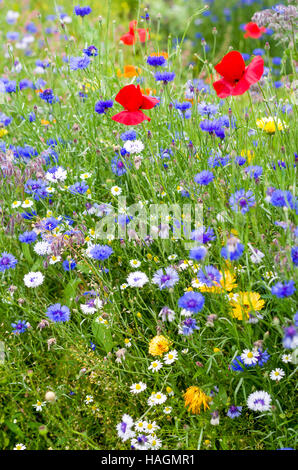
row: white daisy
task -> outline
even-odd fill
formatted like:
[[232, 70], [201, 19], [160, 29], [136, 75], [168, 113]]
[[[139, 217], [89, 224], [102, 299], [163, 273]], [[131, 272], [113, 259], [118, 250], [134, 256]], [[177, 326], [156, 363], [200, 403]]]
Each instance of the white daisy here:
[[160, 370], [163, 366], [162, 362], [157, 360], [158, 361], [155, 361], [151, 362], [150, 367], [149, 365], [148, 369], [154, 371], [152, 372], [156, 372]]
[[177, 255], [175, 254], [171, 254], [173, 255], [168, 256], [168, 260], [172, 261], [176, 259], [177, 259]]
[[269, 411], [271, 408], [271, 402], [272, 400], [270, 395], [265, 391], [257, 391], [250, 394], [247, 400], [247, 407], [250, 409], [254, 411]]
[[57, 256], [57, 257], [54, 255], [52, 255], [49, 260], [49, 264], [54, 265], [52, 264], [56, 264], [56, 263], [61, 261], [61, 256]]
[[250, 349], [246, 349], [242, 352], [241, 357], [241, 358], [246, 366], [247, 365], [255, 364], [258, 362], [259, 352], [255, 350], [254, 351], [248, 350]]
[[146, 426], [144, 430], [145, 432], [150, 434], [154, 434], [157, 429], [161, 429], [160, 428], [155, 421], [151, 422], [147, 422]]
[[177, 360], [178, 356], [178, 352], [175, 350], [171, 350], [173, 351], [169, 351], [164, 357], [164, 363], [168, 365], [171, 364]]
[[126, 349], [127, 348], [131, 347], [132, 343], [131, 345], [131, 339], [125, 338], [124, 341]]
[[82, 174], [81, 173], [80, 178], [83, 180], [90, 178], [92, 175], [91, 173], [87, 172]]
[[162, 446], [162, 441], [155, 436], [149, 436], [148, 441], [151, 449], [153, 450], [157, 450], [161, 448]]
[[113, 196], [117, 196], [121, 194], [122, 193], [122, 189], [121, 188], [117, 186], [113, 186], [111, 189], [111, 193]]
[[145, 432], [145, 430], [148, 424], [147, 421], [144, 421], [140, 420], [135, 423], [135, 430], [139, 432]]
[[35, 404], [31, 406], [35, 407], [36, 411], [40, 411], [38, 412], [42, 411], [42, 407], [47, 404], [45, 403], [47, 402], [41, 402], [39, 399], [36, 404]]
[[285, 374], [284, 370], [280, 368], [277, 368], [271, 371], [269, 377], [270, 375], [271, 380], [278, 381], [279, 381], [283, 378]]
[[20, 443], [19, 443], [17, 444], [16, 444], [13, 450], [26, 450], [26, 446], [24, 444]]
[[151, 395], [153, 403], [156, 404], [160, 404], [164, 403], [167, 399], [167, 396], [161, 392], [157, 392], [157, 393]]
[[84, 401], [85, 401], [86, 404], [89, 404], [93, 402], [94, 400], [93, 401], [93, 396], [89, 395], [87, 395]]
[[140, 271], [136, 271], [134, 272], [129, 274], [127, 278], [127, 282], [130, 287], [143, 287], [149, 280], [146, 274]]
[[11, 205], [12, 208], [16, 208], [20, 206], [21, 205], [21, 201], [13, 201], [13, 203]]
[[172, 407], [165, 407], [163, 410], [164, 413], [166, 414], [170, 414], [172, 411]]
[[32, 207], [34, 203], [32, 203], [34, 202], [28, 199], [27, 199], [21, 204], [22, 208], [28, 208]]
[[29, 272], [29, 273], [25, 275], [23, 279], [26, 286], [32, 288], [40, 286], [43, 282], [44, 280], [44, 276], [41, 272], [37, 271], [39, 272]]
[[128, 286], [128, 284], [126, 283], [124, 283], [120, 285], [120, 289], [123, 290], [125, 290]]
[[136, 394], [140, 393], [146, 389], [147, 387], [147, 385], [145, 383], [141, 382], [137, 383], [135, 383], [130, 386], [130, 392], [134, 394]]
[[134, 268], [138, 268], [141, 264], [142, 263], [138, 260], [134, 259], [130, 261], [130, 265]]
[[292, 356], [288, 354], [284, 354], [282, 357], [282, 362], [287, 363], [291, 363], [292, 361]]

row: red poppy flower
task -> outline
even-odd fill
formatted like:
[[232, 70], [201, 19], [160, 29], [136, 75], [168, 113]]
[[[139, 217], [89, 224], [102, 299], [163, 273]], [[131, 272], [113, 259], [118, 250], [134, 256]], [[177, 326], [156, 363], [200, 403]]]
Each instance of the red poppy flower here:
[[259, 56], [254, 58], [246, 68], [245, 63], [241, 54], [237, 51], [231, 51], [222, 59], [220, 63], [215, 66], [215, 69], [223, 78], [213, 83], [213, 86], [217, 94], [221, 98], [225, 98], [228, 96], [232, 96], [241, 95], [247, 91], [250, 87], [250, 86], [259, 81], [263, 74], [264, 68], [264, 60]]
[[158, 99], [153, 97], [142, 95], [139, 85], [130, 84], [122, 88], [115, 97], [115, 101], [121, 104], [125, 109], [125, 110], [113, 116], [112, 119], [117, 122], [127, 125], [136, 125], [146, 120], [150, 121], [150, 118], [139, 109], [150, 109], [154, 107], [159, 101]]
[[134, 45], [137, 39], [135, 32], [137, 30], [140, 42], [142, 43], [146, 42], [146, 38], [150, 39], [149, 31], [147, 28], [147, 30], [143, 28], [137, 28], [136, 30], [137, 23], [136, 19], [130, 22], [129, 27], [129, 32], [123, 35], [120, 39], [125, 45]]
[[261, 37], [266, 30], [266, 28], [264, 27], [259, 28], [259, 27], [256, 23], [250, 22], [246, 24], [244, 28], [246, 32], [244, 36], [244, 38], [248, 38], [248, 37], [257, 39]]

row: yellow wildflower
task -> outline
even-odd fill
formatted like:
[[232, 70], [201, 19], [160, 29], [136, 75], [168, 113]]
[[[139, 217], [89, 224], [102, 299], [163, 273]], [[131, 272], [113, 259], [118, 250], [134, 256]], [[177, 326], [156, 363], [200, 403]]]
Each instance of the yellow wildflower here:
[[189, 406], [188, 411], [197, 414], [201, 412], [201, 408], [203, 405], [205, 411], [210, 408], [208, 403], [212, 401], [211, 397], [206, 395], [199, 387], [195, 386], [190, 386], [192, 387], [187, 388], [186, 392], [184, 393], [185, 407]]
[[150, 341], [149, 346], [149, 353], [154, 356], [162, 356], [164, 352], [168, 352], [171, 344], [171, 342], [166, 338], [162, 335], [157, 335], [159, 336], [156, 336]]
[[249, 319], [249, 312], [258, 312], [264, 307], [265, 303], [261, 297], [259, 293], [253, 292], [240, 292], [238, 298], [232, 298], [231, 302], [232, 308], [232, 316], [240, 320], [244, 319], [247, 320]]
[[276, 131], [276, 124], [279, 131], [283, 131], [286, 127], [285, 123], [283, 122], [279, 119], [275, 119], [275, 121], [273, 117], [263, 117], [265, 118], [258, 119], [256, 122], [257, 127], [258, 127], [268, 134], [273, 135]]

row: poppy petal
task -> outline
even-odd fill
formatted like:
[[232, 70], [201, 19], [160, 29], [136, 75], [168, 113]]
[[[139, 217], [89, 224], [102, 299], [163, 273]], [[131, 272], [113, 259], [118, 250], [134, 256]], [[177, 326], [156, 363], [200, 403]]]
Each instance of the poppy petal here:
[[148, 41], [150, 38], [149, 31], [143, 28], [140, 28], [136, 31], [138, 31], [139, 37], [140, 42], [142, 43], [146, 42], [146, 37]]
[[118, 93], [115, 98], [115, 100], [123, 106], [126, 110], [131, 111], [137, 111], [140, 107], [141, 106], [143, 97], [139, 86], [137, 88], [133, 83], [122, 88]]
[[159, 101], [158, 99], [153, 97], [142, 95], [143, 101], [142, 99], [142, 104], [140, 108], [143, 109], [152, 109]]
[[135, 42], [135, 35], [129, 32], [130, 33], [127, 33], [122, 36], [121, 35], [120, 41], [124, 43], [126, 45], [133, 45]]
[[232, 95], [233, 87], [230, 82], [225, 80], [224, 78], [213, 83], [213, 86], [219, 98], [225, 98]]
[[215, 66], [215, 70], [222, 76], [227, 80], [231, 82], [235, 82], [236, 80], [240, 80], [245, 70], [245, 63], [243, 58], [241, 54], [237, 51], [231, 51], [223, 57], [220, 63]]
[[136, 125], [146, 120], [150, 121], [150, 118], [147, 116], [141, 111], [132, 111], [134, 112], [127, 111], [123, 111], [113, 116], [111, 119], [122, 124], [129, 125]]
[[258, 56], [257, 58], [256, 56], [248, 66], [245, 71], [244, 77], [247, 82], [251, 85], [259, 81], [261, 78], [263, 74], [264, 70], [264, 61], [262, 57]]

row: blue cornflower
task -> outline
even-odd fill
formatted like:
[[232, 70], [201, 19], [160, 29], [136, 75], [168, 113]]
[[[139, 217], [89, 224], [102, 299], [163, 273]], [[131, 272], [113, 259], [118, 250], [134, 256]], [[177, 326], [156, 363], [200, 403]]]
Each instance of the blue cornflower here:
[[85, 54], [90, 57], [91, 56], [96, 57], [94, 56], [98, 56], [98, 50], [95, 45], [91, 45], [87, 47], [88, 48], [83, 49], [84, 54]]
[[70, 317], [70, 311], [68, 307], [63, 305], [63, 306], [59, 303], [51, 305], [48, 309], [47, 308], [46, 314], [48, 318], [54, 322], [64, 322], [69, 321]]
[[280, 66], [282, 62], [282, 59], [279, 57], [273, 57], [272, 59], [272, 63], [277, 66]]
[[200, 247], [196, 247], [190, 250], [189, 255], [190, 258], [195, 260], [198, 261], [203, 260], [205, 257], [207, 253], [207, 249], [203, 246], [198, 246]]
[[111, 247], [107, 245], [103, 245], [97, 244], [98, 245], [94, 245], [89, 252], [89, 255], [93, 258], [97, 260], [101, 261], [105, 260], [109, 258], [113, 252], [112, 248]]
[[176, 270], [171, 267], [167, 267], [164, 273], [164, 270], [162, 269], [157, 270], [152, 279], [152, 283], [158, 285], [160, 289], [161, 290], [167, 288], [171, 288], [175, 286], [175, 285], [179, 280], [179, 276], [176, 271]]
[[13, 329], [12, 333], [16, 335], [20, 334], [26, 331], [30, 326], [30, 324], [29, 323], [19, 319], [17, 323], [11, 323], [11, 325]]
[[244, 364], [243, 359], [242, 361], [240, 354], [239, 356], [235, 356], [237, 357], [232, 361], [230, 368], [234, 371], [242, 371], [246, 369], [244, 368], [247, 368], [255, 366], [255, 364]]
[[82, 7], [78, 5], [79, 6], [75, 6], [73, 12], [78, 16], [84, 17], [92, 12], [92, 10], [90, 6], [86, 6]]
[[20, 147], [20, 146], [13, 148], [13, 152], [15, 157], [18, 158], [30, 159], [31, 158], [38, 155], [38, 152], [32, 147], [28, 145], [23, 146], [25, 147]]
[[16, 81], [11, 80], [13, 81], [7, 81], [9, 82], [5, 83], [5, 90], [7, 93], [11, 93], [16, 92], [17, 87], [16, 82]]
[[84, 57], [71, 57], [69, 61], [69, 64], [70, 70], [75, 71], [79, 69], [83, 69], [87, 68], [90, 62], [90, 58], [86, 55], [82, 56]]
[[175, 76], [175, 74], [174, 72], [170, 72], [164, 71], [166, 72], [156, 72], [155, 75], [155, 80], [158, 81], [162, 81], [165, 85], [170, 82], [174, 80]]
[[124, 132], [120, 135], [121, 140], [124, 141], [132, 140], [136, 140], [137, 136], [136, 132], [133, 130], [129, 130]]
[[235, 212], [239, 212], [239, 211], [243, 214], [247, 213], [251, 207], [255, 205], [255, 199], [252, 191], [245, 191], [245, 189], [240, 189], [230, 196], [229, 201], [229, 203]]
[[112, 160], [111, 164], [112, 172], [118, 176], [120, 176], [126, 173], [127, 171], [127, 165], [120, 157], [116, 155]]
[[241, 156], [236, 156], [235, 158], [235, 162], [240, 166], [244, 165], [246, 162], [246, 158]]
[[231, 242], [228, 241], [227, 245], [221, 249], [221, 255], [224, 259], [234, 261], [232, 260], [237, 260], [242, 256], [244, 249], [244, 245], [242, 244], [238, 241], [237, 240], [235, 244], [231, 239]]
[[193, 334], [194, 330], [198, 330], [199, 328], [196, 323], [196, 319], [195, 319], [191, 317], [187, 317], [182, 323], [182, 334], [188, 336], [192, 334]]
[[255, 179], [256, 180], [261, 176], [263, 172], [263, 168], [260, 166], [255, 166], [251, 165], [251, 166], [246, 167], [244, 171], [246, 171], [244, 172], [250, 176], [250, 177]]
[[201, 226], [201, 227], [191, 232], [191, 240], [192, 240], [205, 244], [216, 239], [216, 237], [214, 234], [214, 230], [210, 227], [207, 228], [207, 231], [205, 226]]
[[291, 251], [292, 262], [297, 266], [298, 264], [298, 245], [297, 245], [293, 247]]
[[147, 64], [154, 67], [163, 66], [165, 66], [167, 62], [167, 61], [164, 56], [160, 55], [161, 56], [149, 56], [147, 59]]
[[66, 271], [71, 271], [75, 269], [76, 268], [76, 264], [74, 260], [70, 259], [70, 260], [67, 259], [63, 261], [62, 266], [65, 272]]
[[274, 295], [279, 298], [284, 298], [293, 295], [296, 290], [295, 288], [295, 284], [293, 280], [290, 280], [290, 281], [282, 283], [283, 282], [278, 282], [272, 287], [271, 291], [272, 295]]
[[4, 272], [6, 270], [15, 268], [18, 261], [12, 254], [6, 252], [2, 252], [2, 253], [0, 256], [0, 272]]
[[33, 210], [31, 211], [33, 212], [26, 211], [22, 213], [21, 212], [21, 217], [26, 220], [30, 220], [34, 218], [37, 214], [37, 212]]
[[285, 206], [290, 208], [293, 209], [293, 197], [290, 191], [285, 191], [277, 189], [271, 194], [270, 202], [273, 206], [278, 207], [283, 207]]
[[283, 87], [284, 85], [282, 81], [275, 81], [274, 83], [274, 87], [277, 89]]
[[238, 406], [232, 405], [229, 407], [228, 413], [227, 411], [227, 416], [231, 418], [235, 418], [241, 416], [242, 406]]
[[219, 154], [217, 154], [210, 157], [209, 156], [208, 162], [208, 166], [211, 168], [215, 168], [221, 166], [223, 167], [227, 165], [230, 161], [230, 157], [231, 156], [227, 155], [224, 157], [223, 157]]
[[42, 179], [35, 180], [31, 179], [29, 179], [26, 183], [24, 187], [24, 191], [28, 194], [32, 194], [34, 199], [38, 201], [41, 199], [46, 199], [49, 195], [46, 184]]
[[183, 309], [185, 309], [191, 312], [196, 313], [197, 313], [202, 310], [202, 309], [204, 305], [205, 299], [203, 295], [197, 292], [189, 291], [190, 292], [186, 292], [183, 296], [179, 298], [178, 302], [178, 306]]
[[182, 112], [183, 113], [192, 107], [191, 103], [187, 101], [185, 102], [181, 102], [183, 103], [176, 102], [175, 105], [175, 109], [176, 109]]
[[22, 79], [21, 81], [20, 79], [19, 85], [19, 89], [22, 90], [28, 88], [34, 89], [34, 86], [32, 81], [28, 79]]
[[263, 56], [265, 54], [265, 50], [261, 48], [257, 48], [253, 50], [253, 54], [257, 56]]
[[69, 187], [69, 191], [73, 194], [84, 194], [89, 188], [89, 186], [83, 181], [81, 182], [77, 182]]
[[36, 121], [36, 116], [34, 112], [30, 112], [28, 116], [28, 118], [29, 122], [33, 122]]
[[244, 61], [248, 61], [250, 58], [250, 54], [246, 53], [243, 53], [241, 54], [244, 60]]
[[95, 105], [95, 112], [97, 112], [99, 114], [105, 114], [106, 110], [112, 107], [113, 107], [113, 100], [108, 100], [106, 101], [98, 101]]
[[270, 358], [270, 356], [267, 350], [263, 351], [262, 350], [261, 348], [258, 349], [259, 355], [257, 359], [257, 364], [261, 367], [265, 364], [267, 363]]
[[51, 231], [55, 229], [59, 224], [60, 223], [57, 219], [53, 217], [49, 217], [44, 221], [42, 225], [45, 230]]
[[212, 182], [214, 178], [214, 174], [211, 172], [207, 170], [203, 170], [203, 171], [195, 175], [194, 180], [197, 184], [203, 185], [207, 185], [211, 182]]
[[297, 348], [298, 344], [298, 332], [295, 327], [295, 326], [292, 325], [284, 329], [284, 333], [283, 344], [284, 348], [289, 349], [293, 349]]
[[96, 345], [92, 342], [90, 342], [90, 348], [94, 351], [96, 349]]
[[207, 115], [209, 118], [211, 115], [215, 115], [218, 111], [219, 107], [220, 106], [211, 104], [207, 104], [204, 102], [198, 104], [198, 111], [200, 115]]
[[218, 285], [221, 278], [222, 277], [220, 273], [215, 267], [211, 265], [207, 265], [202, 269], [200, 269], [197, 276], [199, 280], [202, 284], [204, 284], [209, 287], [210, 287]]
[[20, 242], [30, 244], [35, 242], [37, 238], [37, 236], [36, 232], [32, 231], [27, 231], [25, 232], [19, 236], [19, 240]]
[[43, 92], [39, 93], [39, 97], [48, 103], [51, 104], [58, 101], [60, 100], [58, 98], [54, 96], [53, 91], [52, 89], [45, 89]]

